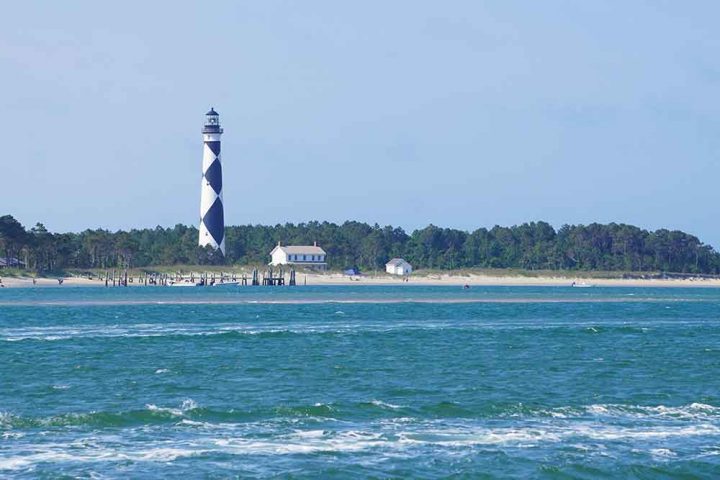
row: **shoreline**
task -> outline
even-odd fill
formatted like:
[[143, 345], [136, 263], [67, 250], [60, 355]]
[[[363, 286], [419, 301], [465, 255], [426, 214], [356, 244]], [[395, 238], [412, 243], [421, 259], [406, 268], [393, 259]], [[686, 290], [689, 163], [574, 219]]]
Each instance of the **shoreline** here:
[[[519, 275], [503, 275], [461, 274], [446, 273], [440, 274], [411, 275], [406, 283], [402, 278], [389, 275], [373, 275], [349, 276], [338, 273], [307, 273], [297, 272], [297, 285], [320, 286], [360, 286], [364, 285], [381, 286], [484, 286], [515, 286], [519, 287], [570, 286], [574, 283], [597, 287], [698, 287], [715, 288], [720, 287], [720, 279], [705, 279], [701, 278], [683, 279], [642, 279], [598, 278], [563, 276], [545, 276], [531, 277]], [[35, 278], [35, 285], [31, 276], [8, 277], [0, 276], [4, 288], [45, 288], [82, 287], [105, 287], [104, 280], [79, 277]], [[57, 278], [62, 278], [64, 282], [60, 285]], [[128, 286], [138, 286], [135, 282]]]
[[[528, 277], [517, 275], [503, 275], [499, 276], [474, 274], [462, 275], [444, 274], [410, 277], [408, 282], [390, 276], [362, 277], [358, 280], [351, 280], [346, 276], [339, 274], [329, 274], [327, 275], [308, 275], [308, 285], [400, 285], [449, 286], [519, 286], [535, 287], [544, 286], [570, 286], [574, 283], [598, 287], [720, 287], [720, 279], [609, 279], [562, 276], [550, 276]], [[298, 285], [303, 278], [304, 274], [298, 274]]]

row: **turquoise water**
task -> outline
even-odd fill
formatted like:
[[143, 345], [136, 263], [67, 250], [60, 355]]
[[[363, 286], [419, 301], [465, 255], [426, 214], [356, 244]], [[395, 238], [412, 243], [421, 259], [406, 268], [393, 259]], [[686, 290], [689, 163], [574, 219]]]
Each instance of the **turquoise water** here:
[[62, 288], [0, 290], [0, 477], [171, 478], [281, 477], [286, 478], [708, 478], [720, 476], [720, 289], [476, 287], [466, 291], [456, 287], [359, 287], [231, 288]]

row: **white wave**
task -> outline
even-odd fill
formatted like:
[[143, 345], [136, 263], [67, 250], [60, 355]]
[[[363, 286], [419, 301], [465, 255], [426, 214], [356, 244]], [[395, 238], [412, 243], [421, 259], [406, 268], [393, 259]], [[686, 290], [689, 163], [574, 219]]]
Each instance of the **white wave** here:
[[318, 430], [298, 430], [292, 433], [280, 436], [270, 440], [259, 440], [251, 438], [236, 437], [216, 439], [213, 443], [225, 453], [236, 454], [258, 454], [262, 455], [281, 454], [307, 454], [323, 452], [352, 452], [381, 447], [389, 447], [396, 442], [383, 438], [383, 434], [376, 432], [353, 431], [333, 432]]
[[[488, 321], [464, 322], [460, 324], [450, 321], [432, 320], [424, 321], [399, 321], [389, 325], [384, 322], [351, 322], [339, 324], [335, 321], [299, 323], [295, 321], [290, 329], [284, 322], [275, 322], [260, 324], [256, 322], [209, 323], [186, 323], [176, 322], [100, 325], [71, 325], [40, 327], [0, 328], [0, 341], [12, 342], [26, 340], [58, 341], [76, 338], [153, 337], [172, 336], [209, 336], [232, 332], [243, 335], [253, 335], [273, 333], [314, 334], [320, 333], [381, 332], [404, 330], [432, 331], [437, 329], [452, 330], [494, 330], [576, 328], [591, 332], [599, 332], [598, 327], [634, 326], [640, 328], [646, 328], [646, 324], [642, 322], [628, 322], [624, 321], [620, 324], [610, 321], [599, 326], [596, 322], [575, 322], [570, 328], [566, 323], [549, 321], [539, 323], [535, 321], [496, 322]], [[680, 325], [688, 327], [703, 324], [703, 322], [676, 321], [670, 322], [654, 321], [653, 325], [657, 326], [665, 324]]]
[[54, 446], [52, 448], [34, 452], [29, 454], [0, 457], [0, 471], [14, 471], [32, 468], [35, 465], [42, 463], [58, 464], [63, 463], [78, 463], [82, 464], [104, 462], [125, 462], [129, 461], [144, 462], [170, 462], [181, 457], [186, 457], [203, 453], [193, 448], [173, 448], [164, 446], [143, 448], [133, 450], [126, 447], [119, 449], [106, 446], [89, 449], [66, 451]]
[[372, 400], [371, 403], [376, 406], [383, 408], [385, 408], [395, 410], [402, 408], [404, 406], [396, 405], [378, 400]]
[[604, 415], [609, 414], [609, 411], [607, 406], [603, 405], [591, 405], [585, 408], [588, 413]]
[[411, 417], [394, 417], [396, 418], [385, 419], [380, 421], [380, 424], [393, 426], [405, 424], [410, 423], [416, 423], [418, 419]]
[[22, 456], [6, 457], [2, 456], [4, 457], [0, 457], [0, 471], [7, 470], [20, 470], [30, 466], [37, 462], [32, 456]]
[[322, 438], [325, 434], [325, 430], [297, 430], [295, 433], [296, 436], [303, 439], [313, 439]]
[[169, 372], [169, 369], [165, 368], [160, 368], [155, 371], [155, 374], [161, 374]]
[[213, 424], [208, 422], [204, 422], [196, 421], [188, 419], [183, 419], [177, 424], [182, 425], [186, 425], [196, 427], [204, 427], [206, 428], [210, 427], [211, 428], [216, 426], [216, 424]]
[[137, 458], [143, 461], [150, 461], [169, 462], [181, 457], [187, 457], [199, 453], [191, 449], [169, 448], [154, 448], [138, 453]]
[[167, 407], [160, 407], [154, 404], [146, 404], [146, 408], [151, 411], [158, 412], [168, 413], [174, 416], [183, 416], [187, 412], [194, 409], [198, 408], [198, 404], [194, 400], [190, 399], [184, 399], [179, 408]]
[[99, 326], [74, 328], [58, 327], [51, 327], [27, 329], [0, 329], [0, 339], [4, 341], [40, 340], [47, 341], [66, 340], [76, 338], [108, 338], [125, 337], [129, 338], [142, 337], [157, 337], [173, 335], [189, 336], [222, 334], [232, 331], [250, 334], [255, 333], [240, 326], [233, 328], [224, 328], [220, 326], [216, 326], [185, 324], [165, 324], [162, 325]]
[[667, 458], [676, 457], [677, 455], [676, 453], [669, 449], [665, 448], [654, 448], [656, 449], [651, 449], [650, 452], [654, 457]]
[[703, 419], [720, 421], [720, 407], [716, 407], [711, 405], [700, 403], [690, 403], [692, 404], [677, 406], [666, 406], [662, 405], [652, 406], [632, 405], [610, 404], [595, 404], [584, 407], [585, 412], [593, 415], [635, 418], [648, 417], [671, 418], [689, 420], [694, 420]]
[[570, 430], [573, 435], [582, 436], [596, 440], [641, 440], [664, 439], [675, 437], [716, 436], [720, 434], [720, 428], [716, 426], [707, 424], [702, 424], [683, 427], [671, 426], [645, 427], [618, 427], [596, 426], [578, 426]]
[[654, 406], [618, 404], [595, 404], [573, 407], [559, 407], [547, 409], [540, 409], [522, 413], [512, 412], [500, 416], [518, 418], [548, 417], [560, 419], [573, 419], [587, 417], [607, 417], [614, 420], [629, 420], [633, 419], [656, 420], [682, 420], [686, 421], [699, 420], [710, 422], [720, 422], [720, 407], [699, 403], [693, 403], [685, 405], [673, 406], [658, 405]]
[[11, 425], [11, 424], [16, 417], [16, 416], [9, 412], [4, 411], [0, 411], [0, 426], [7, 426]]
[[147, 409], [154, 412], [158, 412], [169, 413], [174, 416], [183, 416], [183, 411], [177, 408], [161, 407], [156, 406], [158, 405], [152, 404], [146, 404]]
[[[350, 426], [347, 422], [325, 420], [314, 428], [301, 428], [309, 425], [307, 421], [293, 423], [292, 429], [288, 429], [288, 422], [277, 419], [252, 422], [216, 423], [195, 421], [182, 417], [184, 412], [197, 407], [197, 403], [187, 398], [178, 408], [167, 408], [149, 404], [147, 409], [168, 412], [181, 418], [177, 424], [192, 428], [186, 428], [182, 437], [175, 440], [151, 441], [153, 429], [166, 429], [162, 426], [130, 428], [119, 434], [82, 437], [70, 442], [47, 443], [47, 435], [35, 446], [31, 443], [33, 433], [17, 439], [10, 438], [0, 462], [0, 470], [23, 470], [43, 462], [64, 463], [171, 462], [179, 458], [211, 452], [232, 455], [290, 455], [341, 452], [381, 451], [383, 455], [407, 456], [424, 455], [430, 445], [436, 455], [471, 455], [478, 451], [468, 447], [479, 447], [523, 450], [543, 446], [551, 450], [567, 446], [602, 455], [613, 455], [618, 448], [655, 458], [680, 458], [677, 445], [687, 451], [687, 438], [702, 437], [702, 444], [717, 445], [720, 440], [720, 427], [706, 422], [655, 424], [644, 421], [629, 425], [608, 424], [604, 419], [531, 418], [526, 420], [512, 419], [513, 426], [496, 426], [481, 420], [455, 419], [422, 420], [406, 417], [381, 420]], [[703, 410], [710, 406], [698, 404], [692, 408]], [[17, 450], [12, 448], [13, 442], [18, 442]], [[703, 449], [695, 455], [707, 454]]]
[[400, 442], [443, 446], [464, 446], [483, 445], [516, 444], [528, 446], [543, 442], [559, 442], [562, 438], [562, 433], [551, 429], [533, 428], [497, 428], [461, 429], [445, 428], [437, 429], [431, 428], [410, 432], [402, 432], [398, 434]]
[[257, 299], [239, 298], [229, 299], [205, 298], [191, 299], [183, 298], [163, 300], [151, 299], [127, 300], [114, 300], [110, 299], [100, 300], [56, 301], [10, 301], [0, 302], [0, 306], [44, 306], [49, 307], [66, 306], [83, 307], [160, 305], [165, 306], [240, 305], [323, 305], [402, 304], [406, 303], [427, 304], [546, 304], [569, 303], [655, 303], [691, 301], [696, 302], [712, 302], [713, 299], [655, 297], [647, 296], [640, 297], [626, 294], [619, 294], [611, 297], [557, 298], [488, 296], [478, 297], [458, 297], [454, 298], [430, 296], [424, 297], [375, 297], [349, 298], [339, 296], [335, 298], [315, 298]]

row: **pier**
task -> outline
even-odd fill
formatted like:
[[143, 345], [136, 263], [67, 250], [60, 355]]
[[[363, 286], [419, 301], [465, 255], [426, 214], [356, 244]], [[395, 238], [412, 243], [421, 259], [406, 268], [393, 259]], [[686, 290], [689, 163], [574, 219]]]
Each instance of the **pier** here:
[[225, 286], [296, 286], [296, 273], [294, 267], [287, 271], [282, 267], [277, 270], [269, 266], [262, 274], [254, 267], [249, 277], [247, 273], [239, 274], [235, 272], [230, 273], [222, 272], [177, 272], [173, 273], [145, 272], [134, 276], [126, 269], [119, 269], [107, 270], [99, 276], [100, 281], [104, 281], [105, 287], [150, 286], [196, 286], [200, 287]]

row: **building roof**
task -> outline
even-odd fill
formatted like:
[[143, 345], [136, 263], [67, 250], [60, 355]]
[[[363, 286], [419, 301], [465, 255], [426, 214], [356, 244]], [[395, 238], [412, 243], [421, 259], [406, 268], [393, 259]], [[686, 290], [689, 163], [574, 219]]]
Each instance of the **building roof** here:
[[299, 254], [322, 255], [326, 255], [326, 252], [321, 248], [317, 246], [281, 246], [277, 245], [273, 250], [271, 254], [275, 252], [278, 248], [288, 254]]
[[410, 265], [408, 262], [401, 258], [393, 258], [386, 263], [386, 266], [398, 266], [402, 264], [405, 264]]
[[219, 114], [215, 111], [213, 107], [211, 107], [210, 111], [207, 112], [206, 115], [210, 115], [219, 116]]

